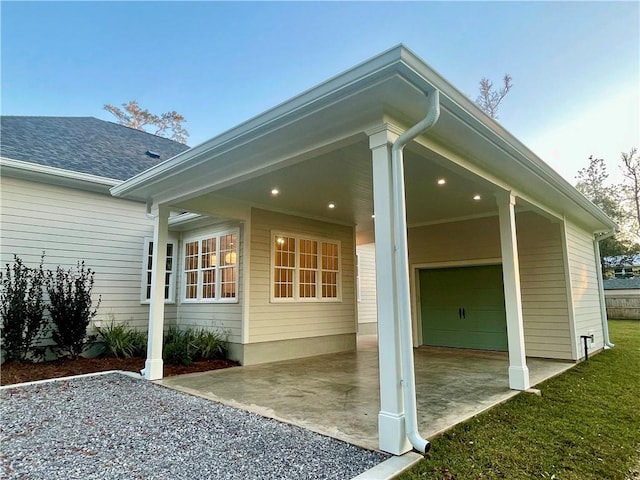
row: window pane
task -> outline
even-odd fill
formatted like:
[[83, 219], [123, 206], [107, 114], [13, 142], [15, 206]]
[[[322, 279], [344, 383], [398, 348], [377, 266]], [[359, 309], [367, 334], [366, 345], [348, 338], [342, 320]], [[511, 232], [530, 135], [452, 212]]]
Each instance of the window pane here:
[[296, 242], [295, 238], [276, 235], [274, 238], [275, 254], [274, 259], [274, 281], [273, 290], [275, 298], [293, 298], [293, 294], [294, 274], [296, 262], [295, 256]]
[[301, 298], [315, 298], [317, 294], [316, 293], [316, 270], [301, 270], [299, 275], [300, 295]]
[[322, 271], [322, 298], [337, 298], [337, 272], [332, 272]]
[[289, 298], [293, 297], [293, 269], [277, 268], [276, 267], [275, 272], [274, 296], [278, 298]]
[[193, 299], [197, 298], [197, 281], [198, 275], [196, 270], [191, 272], [186, 272], [185, 278], [186, 290], [186, 298]]
[[202, 285], [203, 291], [202, 298], [215, 298], [215, 283], [216, 273], [215, 269], [211, 269], [207, 270], [203, 270], [203, 278]]

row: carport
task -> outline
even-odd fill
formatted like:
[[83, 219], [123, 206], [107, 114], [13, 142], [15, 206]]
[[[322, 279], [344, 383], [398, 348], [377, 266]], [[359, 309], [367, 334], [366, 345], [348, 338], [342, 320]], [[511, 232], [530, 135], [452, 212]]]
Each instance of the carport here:
[[[322, 426], [326, 412], [362, 411], [355, 425], [367, 425], [368, 445], [395, 454], [429, 447], [426, 439], [416, 437], [418, 428], [428, 435], [515, 393], [508, 390], [525, 390], [547, 375], [531, 371], [541, 357], [575, 361], [581, 358], [581, 336], [589, 336], [593, 352], [608, 344], [602, 289], [598, 279], [598, 239], [615, 229], [613, 222], [515, 138], [406, 48], [400, 45], [284, 103], [111, 189], [114, 195], [146, 202], [155, 221], [147, 361], [143, 373], [148, 380], [162, 379], [162, 335], [165, 319], [166, 248], [170, 212], [192, 212], [213, 221], [180, 237], [176, 290], [180, 291], [174, 322], [230, 332], [230, 354], [244, 365], [271, 363], [253, 367], [193, 377], [195, 391], [276, 412], [277, 417], [307, 406], [294, 418]], [[375, 241], [379, 350], [355, 351], [358, 302], [355, 268], [355, 245]], [[429, 286], [429, 271], [452, 268], [451, 301]], [[415, 361], [417, 394], [414, 390], [412, 348], [427, 344], [441, 349], [416, 351], [429, 361]], [[503, 350], [507, 353], [457, 352], [441, 357], [443, 347]], [[323, 430], [343, 432], [353, 420], [335, 417]], [[267, 403], [288, 397], [291, 401], [283, 408]], [[209, 246], [230, 237], [227, 250]], [[228, 387], [221, 388], [225, 376], [231, 376]], [[229, 289], [223, 299], [221, 282]], [[416, 402], [421, 413], [416, 426]], [[458, 299], [454, 286], [465, 293]], [[255, 398], [248, 394], [259, 385]], [[567, 364], [541, 362], [542, 366]]]
[[[292, 424], [366, 448], [378, 450], [380, 444], [378, 436], [378, 417], [380, 401], [377, 339], [373, 337], [360, 337], [358, 351], [341, 353], [171, 377], [158, 382], [164, 386], [213, 400]], [[505, 353], [429, 347], [421, 347], [414, 350], [418, 407], [418, 425], [422, 436], [429, 438], [519, 393], [509, 388], [507, 371], [508, 357]], [[532, 384], [537, 384], [572, 367], [573, 363], [547, 359], [527, 358]]]

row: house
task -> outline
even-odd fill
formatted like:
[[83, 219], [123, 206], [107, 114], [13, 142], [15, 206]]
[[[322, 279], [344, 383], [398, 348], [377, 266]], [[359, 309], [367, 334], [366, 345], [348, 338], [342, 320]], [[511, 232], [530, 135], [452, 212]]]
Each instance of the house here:
[[115, 197], [148, 204], [155, 221], [149, 332], [150, 349], [144, 372], [146, 379], [162, 378], [161, 334], [165, 321], [164, 285], [166, 244], [170, 236], [170, 211], [190, 212], [218, 222], [181, 238], [178, 250], [176, 284], [178, 317], [204, 313], [211, 323], [223, 318], [232, 332], [232, 351], [245, 365], [356, 349], [358, 310], [356, 246], [374, 244], [377, 294], [376, 307], [380, 371], [379, 448], [394, 454], [428, 445], [416, 434], [412, 346], [422, 345], [507, 351], [509, 387], [521, 391], [530, 387], [527, 356], [577, 361], [584, 356], [581, 337], [589, 335], [591, 354], [610, 346], [599, 264], [599, 240], [616, 229], [613, 222], [538, 157], [402, 44], [385, 52], [197, 146], [132, 177], [110, 190]]
[[[131, 326], [146, 329], [148, 319], [147, 260], [145, 240], [153, 236], [153, 222], [146, 215], [146, 204], [142, 202], [112, 197], [108, 190], [128, 178], [186, 150], [187, 146], [168, 139], [91, 117], [1, 116], [0, 121], [0, 175], [1, 223], [0, 258], [3, 265], [13, 262], [13, 254], [22, 258], [27, 265], [35, 266], [39, 263], [42, 252], [46, 253], [45, 268], [74, 267], [80, 260], [96, 272], [93, 294], [101, 296], [102, 302], [95, 321], [129, 322]], [[172, 291], [167, 308], [168, 323], [175, 317], [174, 297]]]
[[608, 318], [623, 319], [631, 319], [640, 320], [640, 278], [635, 277], [626, 277], [606, 279], [603, 282], [606, 307]]
[[605, 278], [609, 279], [628, 278], [640, 277], [640, 255], [627, 255], [625, 256], [620, 256], [606, 257], [604, 260]]

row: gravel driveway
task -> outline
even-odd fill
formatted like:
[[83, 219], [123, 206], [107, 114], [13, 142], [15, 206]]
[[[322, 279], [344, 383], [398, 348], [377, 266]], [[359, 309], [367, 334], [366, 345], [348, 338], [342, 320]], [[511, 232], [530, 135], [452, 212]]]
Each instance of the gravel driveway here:
[[387, 455], [369, 451], [293, 426], [200, 398], [194, 397], [120, 374], [110, 374], [2, 390], [0, 407], [1, 477], [12, 479], [176, 479], [333, 479], [349, 479], [385, 460]]

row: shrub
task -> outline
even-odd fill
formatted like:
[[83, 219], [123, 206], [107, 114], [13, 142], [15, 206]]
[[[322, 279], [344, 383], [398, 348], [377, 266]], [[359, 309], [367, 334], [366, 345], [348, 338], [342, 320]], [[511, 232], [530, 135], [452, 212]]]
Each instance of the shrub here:
[[194, 341], [194, 335], [192, 330], [186, 330], [182, 331], [172, 325], [168, 330], [164, 337], [163, 346], [163, 360], [170, 364], [191, 365], [193, 362], [196, 349]]
[[30, 357], [43, 356], [43, 350], [37, 349], [36, 343], [43, 335], [46, 323], [44, 317], [43, 287], [45, 276], [42, 266], [44, 258], [43, 252], [39, 267], [35, 268], [26, 267], [18, 256], [14, 255], [14, 263], [12, 267], [6, 263], [6, 273], [0, 272], [0, 279], [2, 287], [0, 312], [2, 320], [1, 343], [8, 360], [25, 360]]
[[118, 358], [123, 357], [127, 358], [144, 356], [146, 351], [147, 338], [143, 333], [129, 327], [128, 324], [115, 324], [112, 317], [110, 325], [102, 328], [96, 327], [98, 335], [98, 343], [104, 347], [104, 351], [110, 356], [114, 356]]
[[221, 359], [226, 358], [228, 352], [227, 341], [215, 332], [209, 331], [202, 329], [195, 333], [195, 342], [197, 350], [197, 355], [199, 358], [210, 359]]
[[228, 349], [226, 340], [222, 338], [219, 334], [202, 329], [198, 330], [189, 329], [185, 330], [180, 330], [176, 327], [171, 326], [168, 330], [164, 337], [163, 352], [163, 359], [168, 363], [173, 364], [190, 365], [195, 361], [202, 359], [217, 359], [226, 358]]
[[72, 269], [66, 270], [58, 266], [55, 272], [48, 271], [46, 282], [47, 290], [50, 300], [49, 310], [52, 322], [55, 327], [52, 334], [53, 339], [58, 346], [59, 353], [66, 354], [76, 359], [82, 352], [87, 342], [87, 328], [92, 318], [96, 315], [101, 300], [100, 297], [94, 309], [92, 305], [91, 293], [94, 283], [95, 272], [85, 266], [84, 262], [78, 262], [75, 273]]

